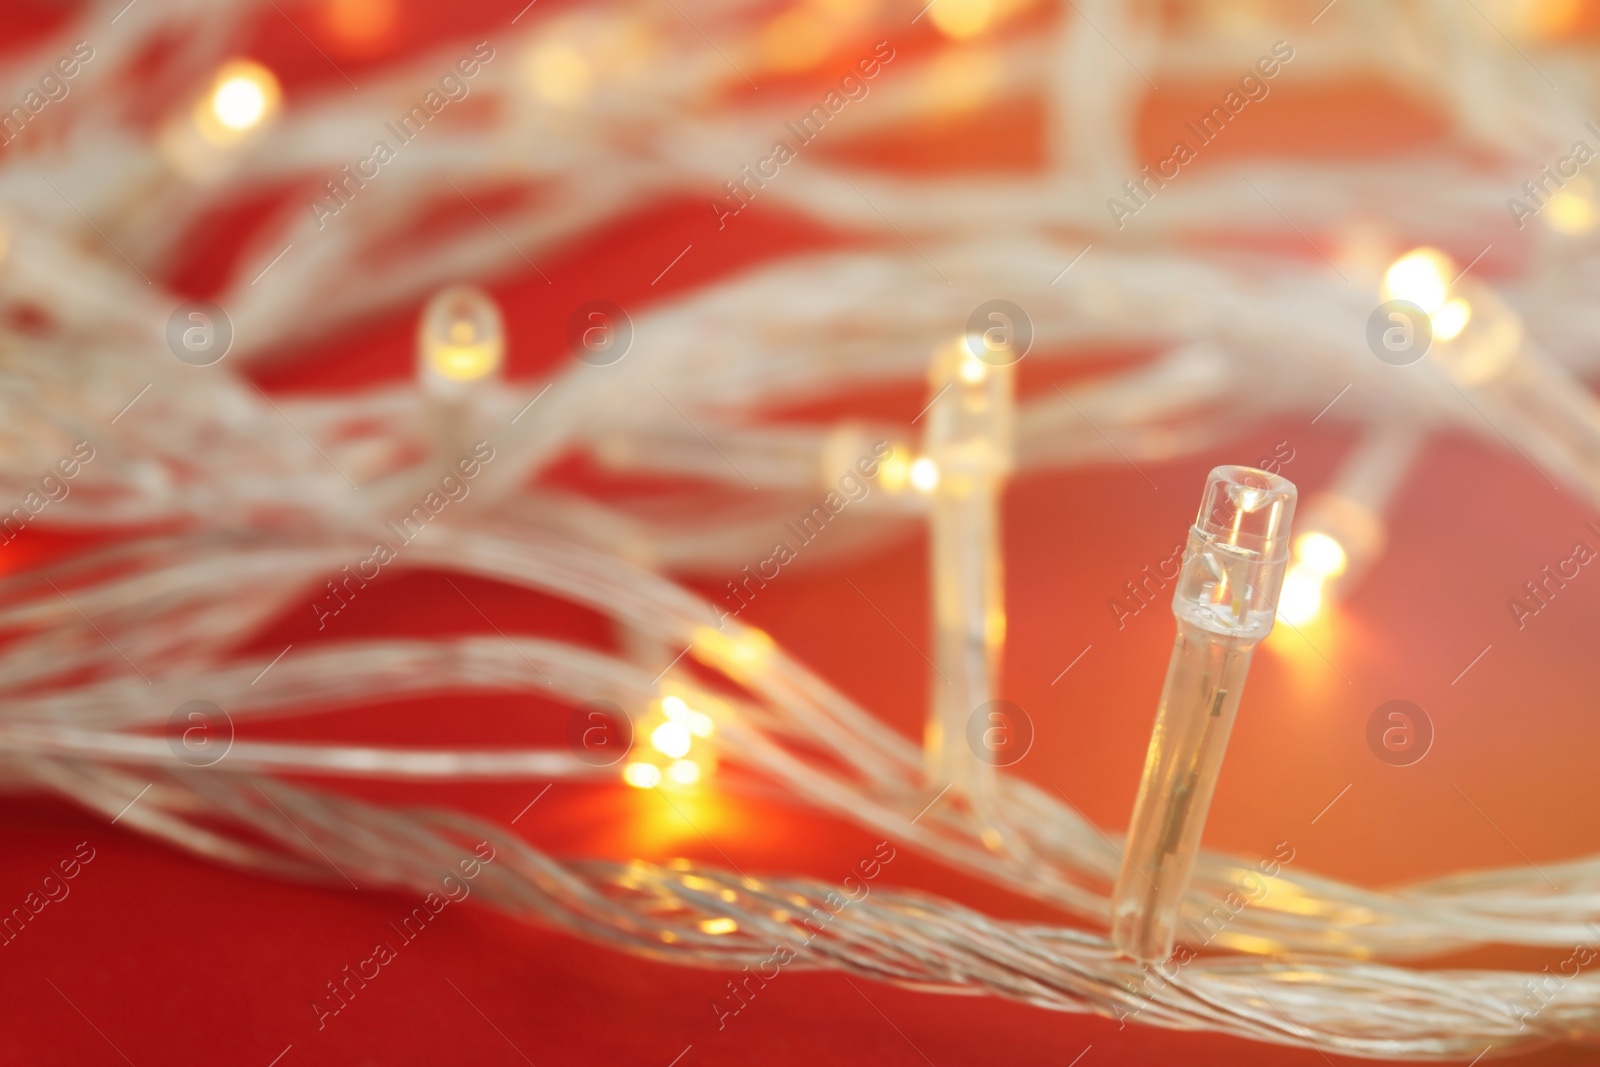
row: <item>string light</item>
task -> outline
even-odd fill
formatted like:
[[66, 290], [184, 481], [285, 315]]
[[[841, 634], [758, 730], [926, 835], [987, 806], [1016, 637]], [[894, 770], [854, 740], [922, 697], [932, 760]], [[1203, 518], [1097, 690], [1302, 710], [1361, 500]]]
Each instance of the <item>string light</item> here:
[[925, 456], [915, 459], [909, 466], [909, 479], [914, 488], [924, 493], [932, 492], [940, 482], [940, 472], [937, 463], [929, 457]]
[[1190, 884], [1205, 819], [1255, 646], [1272, 630], [1297, 495], [1295, 487], [1280, 476], [1247, 467], [1225, 466], [1212, 470], [1188, 543], [1172, 600], [1177, 632], [1112, 903], [1112, 939], [1121, 953], [1140, 961], [1164, 961], [1172, 954], [1179, 908]]

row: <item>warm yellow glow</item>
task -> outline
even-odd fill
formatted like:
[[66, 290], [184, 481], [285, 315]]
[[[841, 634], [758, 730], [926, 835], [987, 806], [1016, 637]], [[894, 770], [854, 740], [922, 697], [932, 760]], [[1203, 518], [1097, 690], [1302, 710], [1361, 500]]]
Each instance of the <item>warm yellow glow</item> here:
[[1589, 183], [1581, 181], [1573, 181], [1565, 188], [1558, 191], [1544, 206], [1543, 215], [1548, 225], [1559, 233], [1570, 235], [1583, 234], [1594, 228], [1597, 218], [1595, 202], [1587, 187]]
[[495, 346], [486, 345], [438, 345], [429, 352], [431, 366], [441, 375], [449, 380], [466, 382], [479, 380], [490, 374], [498, 366], [499, 354]]
[[663, 711], [668, 719], [686, 727], [692, 736], [704, 738], [710, 736], [714, 728], [714, 721], [706, 714], [689, 707], [680, 697], [670, 695], [663, 698], [661, 703]]
[[910, 471], [910, 462], [906, 457], [907, 449], [897, 446], [892, 454], [880, 461], [878, 479], [881, 486], [889, 493], [897, 493], [904, 489], [909, 479]]
[[733, 919], [725, 917], [719, 917], [711, 919], [703, 920], [699, 925], [700, 930], [706, 933], [716, 935], [731, 933], [738, 929], [737, 923]]
[[568, 105], [578, 102], [589, 94], [593, 79], [589, 63], [581, 53], [569, 45], [561, 43], [552, 43], [539, 48], [533, 55], [530, 63], [534, 90], [541, 99], [555, 104]]
[[228, 64], [217, 74], [209, 99], [210, 116], [223, 128], [234, 133], [243, 133], [263, 123], [276, 109], [281, 93], [277, 79], [266, 67], [253, 62], [240, 60]]
[[765, 668], [776, 647], [770, 635], [755, 627], [743, 627], [734, 632], [725, 632], [710, 626], [696, 628], [692, 645], [696, 658], [708, 663], [736, 678], [747, 677]]
[[818, 12], [795, 8], [776, 17], [768, 23], [762, 33], [760, 45], [763, 58], [767, 66], [774, 70], [792, 72], [810, 69], [822, 62], [833, 49], [833, 32], [828, 20]]
[[624, 768], [623, 775], [624, 780], [628, 785], [638, 788], [651, 788], [657, 786], [661, 779], [661, 770], [653, 764], [641, 762], [634, 762], [629, 764]]
[[1458, 298], [1450, 300], [1431, 316], [1433, 335], [1437, 340], [1448, 341], [1459, 335], [1471, 319], [1471, 308], [1469, 303], [1463, 299]]
[[969, 384], [977, 384], [982, 382], [986, 376], [986, 366], [984, 362], [968, 354], [959, 364], [958, 374], [961, 380]]
[[1454, 264], [1447, 256], [1435, 249], [1426, 247], [1411, 251], [1394, 262], [1388, 269], [1384, 278], [1384, 291], [1386, 299], [1400, 299], [1416, 304], [1431, 317], [1445, 305], [1451, 281], [1455, 274]]
[[659, 751], [673, 759], [680, 759], [688, 753], [693, 739], [686, 725], [678, 722], [668, 721], [658, 726], [651, 734], [651, 743]]
[[994, 98], [1003, 81], [1005, 72], [1003, 60], [994, 49], [984, 46], [971, 45], [966, 47], [942, 49], [925, 68], [921, 89], [928, 108], [931, 112], [955, 115], [974, 111], [984, 106]]
[[1324, 576], [1301, 563], [1293, 564], [1285, 578], [1280, 596], [1277, 616], [1294, 626], [1306, 625], [1315, 619], [1322, 610]]
[[950, 38], [962, 40], [978, 35], [991, 24], [996, 13], [996, 0], [936, 0], [928, 11], [928, 16], [938, 30]]
[[910, 481], [915, 488], [923, 492], [931, 492], [939, 483], [940, 473], [937, 465], [934, 460], [925, 456], [917, 459], [910, 466]]
[[1326, 577], [1336, 576], [1344, 571], [1348, 562], [1347, 555], [1341, 544], [1332, 537], [1319, 531], [1311, 531], [1300, 536], [1295, 543], [1295, 555], [1298, 562], [1314, 573]]
[[672, 763], [667, 770], [667, 777], [674, 783], [680, 785], [691, 785], [699, 781], [701, 777], [701, 769], [698, 763], [692, 760], [680, 759]]

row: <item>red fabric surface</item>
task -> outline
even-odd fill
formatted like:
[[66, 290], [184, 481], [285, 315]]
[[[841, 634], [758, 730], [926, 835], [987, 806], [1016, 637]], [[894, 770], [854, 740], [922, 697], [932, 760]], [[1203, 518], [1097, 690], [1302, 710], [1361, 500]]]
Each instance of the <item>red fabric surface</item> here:
[[[84, 841], [95, 851], [69, 887], [0, 952], [0, 1056], [6, 1063], [363, 1064], [481, 1063], [800, 1064], [1324, 1064], [1324, 1054], [1061, 1014], [987, 998], [938, 996], [788, 968], [721, 1030], [713, 1008], [727, 975], [647, 962], [509, 920], [471, 901], [450, 907], [320, 1030], [312, 1005], [418, 902], [384, 890], [310, 887], [251, 877], [157, 845], [57, 800], [10, 796], [0, 811], [0, 913], [11, 910]], [[1505, 604], [1545, 564], [1567, 557], [1591, 515], [1508, 451], [1449, 436], [1430, 443], [1392, 516], [1390, 549], [1345, 608], [1311, 636], [1320, 656], [1282, 631], [1259, 653], [1206, 833], [1207, 846], [1256, 858], [1289, 841], [1294, 868], [1377, 886], [1465, 869], [1549, 862], [1595, 850], [1594, 715], [1600, 580], [1585, 572], [1521, 632]], [[1164, 602], [1119, 624], [1106, 602], [1182, 538], [1206, 471], [1217, 462], [1256, 462], [1287, 441], [1295, 456], [1282, 473], [1309, 489], [1325, 483], [1353, 438], [1333, 417], [1310, 426], [1310, 411], [1175, 463], [1143, 465], [1155, 489], [1126, 465], [1023, 476], [1008, 491], [1004, 515], [1009, 623], [1004, 694], [1027, 709], [1038, 733], [1032, 753], [1012, 771], [1062, 795], [1107, 830], [1126, 825], [1173, 633]], [[567, 311], [597, 295], [640, 309], [783, 252], [855, 240], [815, 230], [761, 203], [719, 235], [702, 201], [653, 204], [541, 264], [554, 285], [530, 273], [490, 284], [508, 313], [511, 378], [535, 388], [557, 360]], [[895, 627], [927, 647], [926, 539], [916, 531], [838, 566], [798, 561], [745, 614], [810, 667], [909, 736], [920, 736], [929, 669]], [[671, 858], [836, 879], [873, 851], [873, 835], [792, 807], [705, 793], [681, 803], [694, 827], [653, 792], [557, 784], [516, 825], [528, 840], [559, 855]], [[523, 696], [411, 701], [245, 728], [247, 738], [310, 737], [396, 743], [561, 743], [565, 708]], [[309, 610], [290, 611], [244, 653], [267, 660], [287, 643], [394, 634], [483, 632], [483, 619], [437, 574], [388, 571], [320, 636]], [[410, 374], [414, 307], [337, 336], [259, 378], [279, 393], [348, 388]], [[609, 644], [610, 627], [588, 612], [491, 583], [454, 579], [500, 629]], [[389, 40], [366, 56], [338, 54], [351, 73], [441, 35], [504, 24], [517, 4], [407, 5]], [[928, 890], [1005, 917], [1060, 921], [1049, 911], [901, 850], [877, 884]], [[525, 783], [442, 787], [318, 782], [391, 804], [448, 804], [507, 823], [543, 788]], [[1394, 697], [1420, 703], [1436, 725], [1434, 749], [1412, 768], [1385, 766], [1365, 746], [1367, 716]], [[271, 9], [249, 51], [283, 74], [290, 97], [337, 78]], [[213, 292], [260, 208], [242, 203], [219, 231], [196, 235], [177, 287]], [[83, 544], [30, 528], [5, 561], [13, 569]], [[920, 139], [930, 168], [985, 129], [966, 120]], [[1439, 964], [1553, 966], [1564, 951], [1478, 952]], [[859, 400], [857, 409], [908, 422], [924, 399], [914, 390]], [[1023, 365], [1024, 395], [1072, 372], [1046, 351]], [[1371, 89], [1306, 101], [1314, 109], [1364, 108]], [[1555, 1049], [1525, 1062], [1592, 1063], [1587, 1053]], [[1152, 152], [1176, 109], [1147, 111]], [[49, 25], [49, 10], [18, 6], [16, 27]], [[688, 242], [696, 245], [659, 288], [649, 280]], [[314, 28], [314, 7], [283, 5]], [[894, 623], [863, 607], [853, 581]], [[1026, 108], [1002, 120], [1028, 128]]]

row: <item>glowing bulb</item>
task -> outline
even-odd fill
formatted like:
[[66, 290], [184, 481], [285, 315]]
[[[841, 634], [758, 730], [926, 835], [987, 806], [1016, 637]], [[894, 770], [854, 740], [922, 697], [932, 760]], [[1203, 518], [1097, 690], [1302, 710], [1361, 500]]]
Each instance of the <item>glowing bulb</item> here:
[[668, 719], [684, 726], [692, 736], [703, 738], [709, 737], [714, 729], [714, 721], [705, 713], [692, 709], [680, 698], [674, 695], [670, 695], [662, 699], [662, 708]]
[[1277, 616], [1292, 625], [1298, 626], [1308, 624], [1321, 613], [1323, 599], [1322, 592], [1324, 576], [1302, 562], [1292, 565], [1284, 579], [1278, 606]]
[[1445, 305], [1454, 270], [1453, 262], [1442, 253], [1432, 248], [1420, 248], [1408, 253], [1393, 263], [1384, 274], [1384, 289], [1387, 299], [1405, 300], [1417, 305], [1431, 317]]
[[503, 324], [498, 308], [488, 295], [473, 287], [459, 286], [444, 290], [433, 297], [424, 311], [419, 329], [418, 347], [424, 381], [430, 388], [446, 392], [458, 391], [465, 384], [486, 378], [500, 370], [505, 344]]
[[912, 485], [921, 492], [930, 492], [939, 484], [940, 474], [937, 464], [930, 458], [925, 456], [917, 459], [911, 464], [909, 474]]
[[1317, 531], [1312, 531], [1300, 536], [1295, 545], [1295, 553], [1298, 564], [1303, 565], [1314, 573], [1326, 577], [1336, 576], [1344, 571], [1348, 562], [1347, 554], [1339, 542], [1327, 534]]
[[937, 29], [948, 37], [959, 40], [964, 40], [980, 33], [989, 26], [995, 15], [995, 0], [937, 0], [928, 10], [929, 17]]
[[247, 61], [237, 61], [225, 67], [217, 76], [210, 97], [210, 109], [215, 120], [228, 130], [241, 133], [260, 125], [276, 107], [281, 94], [276, 77], [266, 67]]
[[688, 753], [692, 742], [690, 730], [682, 723], [669, 721], [656, 727], [651, 736], [652, 745], [659, 751], [673, 759], [680, 759]]
[[960, 362], [958, 373], [962, 381], [971, 384], [976, 384], [982, 382], [986, 374], [986, 367], [983, 361], [969, 355]]
[[653, 764], [641, 762], [635, 762], [627, 765], [623, 772], [624, 781], [629, 785], [638, 788], [652, 788], [659, 784], [661, 777], [661, 770]]
[[590, 91], [593, 79], [589, 63], [577, 49], [562, 43], [552, 43], [539, 48], [532, 56], [531, 67], [534, 90], [539, 97], [551, 103], [569, 105], [582, 100]]
[[906, 457], [907, 449], [897, 446], [891, 454], [879, 462], [879, 484], [888, 492], [892, 494], [902, 491], [910, 478], [910, 462]]
[[1432, 331], [1435, 338], [1442, 341], [1448, 341], [1459, 335], [1471, 319], [1471, 305], [1461, 297], [1450, 300], [1431, 316]]
[[705, 933], [717, 935], [730, 933], [738, 929], [737, 924], [733, 919], [725, 917], [703, 920], [698, 927]]
[[691, 785], [700, 780], [701, 770], [698, 764], [691, 760], [681, 759], [675, 761], [668, 767], [667, 776], [673, 783], [681, 785]]
[[1588, 183], [1580, 179], [1555, 193], [1545, 204], [1543, 214], [1548, 226], [1560, 233], [1570, 235], [1579, 235], [1594, 228], [1597, 218], [1597, 213], [1593, 197], [1589, 193]]

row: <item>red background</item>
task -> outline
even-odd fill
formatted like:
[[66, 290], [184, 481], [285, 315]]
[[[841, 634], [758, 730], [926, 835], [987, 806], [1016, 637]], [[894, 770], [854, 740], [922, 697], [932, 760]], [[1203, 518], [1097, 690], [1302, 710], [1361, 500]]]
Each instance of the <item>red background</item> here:
[[[310, 1004], [343, 967], [365, 957], [415, 901], [401, 894], [302, 887], [221, 869], [104, 823], [63, 801], [14, 796], [0, 808], [0, 911], [10, 911], [81, 840], [98, 850], [62, 902], [50, 905], [0, 954], [1, 1050], [6, 1062], [270, 1064], [342, 1063], [643, 1063], [707, 1063], [1038, 1064], [1145, 1064], [1323, 1064], [1322, 1054], [1059, 1014], [993, 999], [938, 996], [788, 969], [720, 1032], [712, 1008], [726, 975], [639, 961], [471, 906], [451, 907], [320, 1032]], [[1506, 602], [1545, 565], [1567, 557], [1594, 513], [1486, 437], [1442, 436], [1431, 440], [1392, 513], [1390, 550], [1332, 621], [1307, 631], [1320, 657], [1282, 627], [1258, 655], [1206, 834], [1208, 846], [1255, 858], [1288, 840], [1294, 869], [1377, 886], [1467, 869], [1553, 862], [1595, 850], [1595, 717], [1600, 579], [1585, 571], [1519, 633]], [[1118, 625], [1106, 602], [1183, 536], [1206, 471], [1217, 462], [1256, 462], [1287, 441], [1295, 456], [1281, 471], [1308, 492], [1326, 483], [1356, 435], [1333, 411], [1313, 427], [1309, 410], [1177, 463], [1141, 465], [1158, 490], [1125, 465], [1022, 476], [1008, 490], [1004, 516], [1009, 626], [1004, 695], [1028, 709], [1038, 740], [1015, 772], [1060, 793], [1104, 828], [1126, 825], [1173, 631], [1163, 604]], [[536, 388], [559, 362], [566, 313], [594, 295], [614, 299], [635, 312], [784, 252], [855, 243], [760, 203], [719, 234], [701, 200], [638, 205], [638, 214], [540, 260], [553, 287], [531, 272], [492, 283], [507, 312], [513, 380]], [[928, 617], [926, 538], [915, 532], [841, 565], [788, 567], [744, 615], [822, 676], [911, 736], [920, 736], [928, 670], [920, 655], [850, 588], [853, 583], [925, 649]], [[701, 837], [654, 792], [555, 785], [516, 828], [554, 854], [673, 859], [835, 878], [872, 851], [873, 835], [799, 810], [707, 793], [685, 802]], [[1298, 137], [1312, 151], [1378, 155], [1448, 138], [1442, 120], [1380, 83], [1305, 90], [1282, 78], [1252, 135], [1208, 154], [1277, 152]], [[419, 701], [250, 727], [246, 737], [560, 744], [566, 709], [529, 696]], [[1040, 108], [1012, 104], [841, 152], [903, 168], [970, 168], [978, 143], [1010, 146], [983, 165], [1025, 169], [1037, 160]], [[258, 380], [280, 395], [354, 387], [410, 374], [414, 306], [336, 336]], [[438, 575], [412, 572], [382, 579], [339, 617], [333, 639], [382, 634], [482, 632], [482, 618]], [[317, 6], [282, 4], [353, 75], [433, 40], [501, 28], [522, 4], [405, 5], [392, 38], [361, 57], [319, 30]], [[586, 612], [491, 583], [453, 579], [502, 630], [610, 643], [609, 627]], [[538, 782], [457, 786], [325, 783], [391, 803], [446, 803], [507, 823], [543, 788]], [[1001, 916], [1061, 920], [1047, 910], [902, 851], [879, 882], [938, 892]], [[283, 77], [288, 98], [335, 87], [336, 75], [270, 7], [244, 49]], [[1395, 697], [1421, 704], [1437, 730], [1432, 752], [1412, 768], [1387, 767], [1366, 749], [1367, 716]], [[214, 294], [262, 211], [244, 202], [192, 243], [192, 259], [167, 282], [184, 294]], [[1171, 86], [1146, 103], [1143, 140], [1155, 159], [1185, 108], [1215, 88]], [[1112, 365], [1042, 351], [1022, 365], [1023, 396]], [[294, 612], [240, 654], [267, 660], [288, 642], [318, 641], [309, 613]], [[83, 545], [32, 527], [2, 562], [12, 571]], [[853, 401], [851, 410], [909, 422], [926, 398], [914, 388]], [[1544, 967], [1568, 954], [1557, 949], [1479, 952], [1440, 964]], [[8, 15], [13, 42], [52, 23], [54, 6], [20, 4]], [[1509, 238], [1477, 268], [1488, 278], [1518, 255]], [[1560, 1048], [1535, 1057], [1543, 1064], [1590, 1062], [1586, 1053]], [[696, 246], [656, 288], [648, 282], [688, 242]], [[1311, 117], [1320, 132], [1314, 145], [1295, 126]], [[592, 485], [582, 463], [557, 475]], [[909, 47], [937, 46], [925, 25]]]

